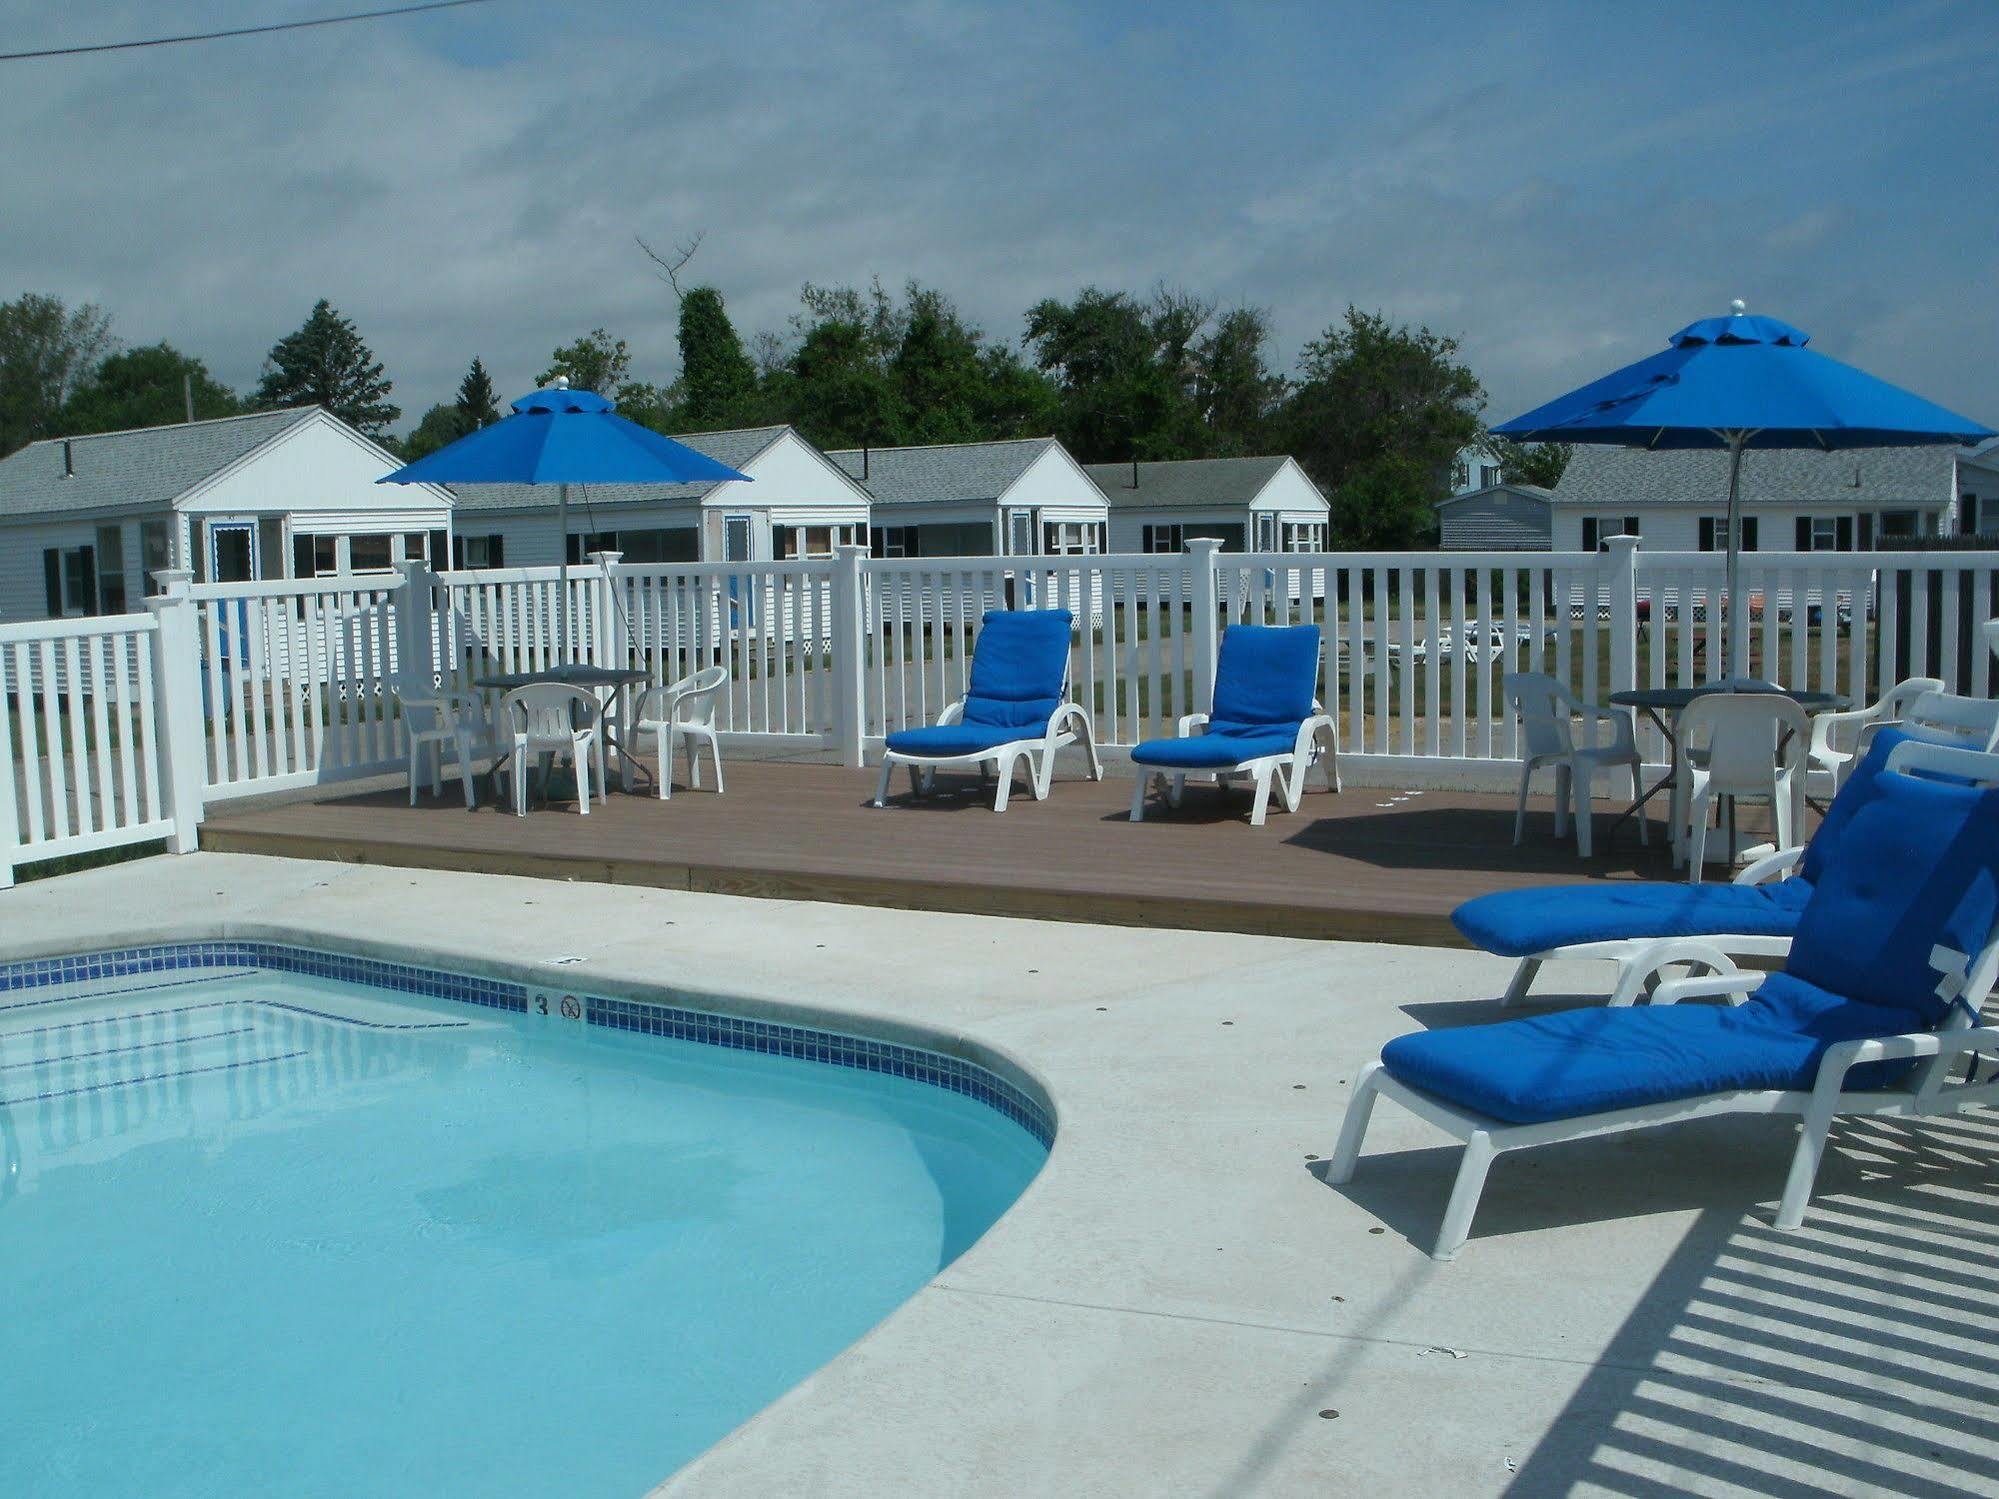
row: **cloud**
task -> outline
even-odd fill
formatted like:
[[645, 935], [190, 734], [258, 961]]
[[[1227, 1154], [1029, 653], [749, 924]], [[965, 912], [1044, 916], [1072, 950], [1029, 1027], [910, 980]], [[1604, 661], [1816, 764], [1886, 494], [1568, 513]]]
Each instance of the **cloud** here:
[[[1999, 305], [1988, 260], [1999, 212], [1978, 188], [1999, 105], [1982, 84], [1999, 38], [1992, 11], [1948, 5], [1868, 17], [1841, 33], [1810, 5], [1670, 20], [1607, 8], [1363, 12], [1360, 8], [917, 4], [560, 7], [506, 1], [474, 10], [273, 38], [11, 67], [0, 90], [1, 296], [32, 288], [105, 303], [129, 342], [171, 338], [240, 386], [321, 295], [354, 319], [393, 375], [408, 422], [449, 392], [475, 352], [509, 391], [538, 373], [550, 349], [599, 324], [632, 342], [639, 374], [672, 376], [675, 307], [634, 244], [708, 231], [694, 271], [721, 286], [742, 330], [783, 329], [802, 283], [918, 278], [945, 288], [996, 336], [1016, 337], [1027, 305], [1090, 283], [1144, 288], [1158, 279], [1272, 309], [1286, 359], [1352, 302], [1459, 335], [1500, 416], [1655, 347], [1679, 324], [1740, 296], [1813, 329], [1824, 347], [1974, 414], [1999, 415]], [[52, 12], [7, 0], [0, 15], [21, 45], [157, 30], [156, 7], [122, 4]], [[175, 25], [239, 24], [260, 6], [217, 0], [178, 8]]]

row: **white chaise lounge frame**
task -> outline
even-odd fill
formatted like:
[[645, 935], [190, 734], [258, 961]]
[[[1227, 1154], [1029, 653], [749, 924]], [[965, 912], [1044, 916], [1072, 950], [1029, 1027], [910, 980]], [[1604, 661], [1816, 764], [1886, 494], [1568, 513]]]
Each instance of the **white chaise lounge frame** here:
[[[1314, 762], [1320, 763], [1327, 790], [1337, 793], [1342, 789], [1338, 763], [1338, 733], [1336, 719], [1324, 713], [1321, 702], [1313, 700], [1312, 715], [1300, 724], [1293, 748], [1288, 752], [1245, 760], [1231, 767], [1173, 770], [1139, 766], [1130, 811], [1131, 822], [1142, 822], [1145, 800], [1154, 779], [1168, 781], [1167, 799], [1170, 807], [1180, 807], [1188, 778], [1197, 776], [1212, 780], [1217, 785], [1244, 778], [1253, 781], [1255, 797], [1249, 821], [1252, 826], [1264, 825], [1273, 785], [1286, 812], [1296, 812], [1301, 804], [1309, 770]], [[1187, 738], [1212, 720], [1208, 713], [1191, 713], [1177, 721], [1176, 738]]]
[[[1739, 1090], [1534, 1124], [1511, 1124], [1461, 1107], [1395, 1079], [1377, 1059], [1363, 1067], [1357, 1078], [1325, 1179], [1336, 1186], [1352, 1180], [1375, 1101], [1382, 1094], [1465, 1144], [1460, 1166], [1432, 1253], [1440, 1261], [1454, 1260], [1466, 1242], [1492, 1160], [1508, 1151], [1623, 1132], [1630, 1129], [1727, 1114], [1798, 1115], [1802, 1125], [1773, 1225], [1784, 1232], [1801, 1227], [1834, 1117], [1842, 1115], [1911, 1118], [1937, 1117], [1999, 1103], [1999, 1071], [1978, 1082], [1952, 1078], [1955, 1063], [1979, 1057], [1999, 1060], [1999, 1026], [1974, 1024], [1999, 972], [1999, 923], [1966, 970], [1951, 1012], [1936, 1030], [1834, 1044], [1823, 1057], [1810, 1090]], [[1991, 754], [1912, 742], [1897, 747], [1886, 768], [1928, 768], [1992, 783], [1996, 778]], [[1660, 983], [1652, 1002], [1721, 997], [1740, 1003], [1767, 975], [1736, 972]], [[1898, 1084], [1882, 1089], [1848, 1090], [1844, 1082], [1854, 1067], [1905, 1058], [1917, 1064]]]
[[[1791, 944], [1790, 936], [1721, 933], [1671, 937], [1647, 936], [1560, 945], [1520, 958], [1499, 1003], [1507, 1007], [1522, 1002], [1543, 963], [1556, 960], [1605, 960], [1619, 965], [1607, 1003], [1610, 1007], [1626, 1007], [1652, 992], [1668, 967], [1685, 964], [1692, 974], [1727, 974], [1739, 971], [1738, 958], [1786, 956]], [[1732, 883], [1747, 885], [1765, 884], [1792, 873], [1805, 854], [1802, 844], [1767, 855], [1739, 872]]]
[[[955, 756], [929, 756], [909, 755], [885, 749], [873, 806], [883, 807], [895, 766], [908, 766], [913, 794], [923, 795], [932, 789], [937, 768], [978, 769], [982, 775], [997, 774], [993, 811], [1002, 813], [1008, 804], [1014, 771], [1021, 762], [1027, 762], [1029, 791], [1035, 800], [1045, 800], [1051, 790], [1056, 753], [1072, 744], [1081, 743], [1087, 755], [1091, 780], [1102, 781], [1103, 770], [1089, 717], [1079, 705], [1066, 700], [1068, 687], [1065, 679], [1064, 700], [1053, 712], [1042, 734]], [[964, 701], [962, 697], [944, 709], [936, 721], [939, 728], [961, 722]]]

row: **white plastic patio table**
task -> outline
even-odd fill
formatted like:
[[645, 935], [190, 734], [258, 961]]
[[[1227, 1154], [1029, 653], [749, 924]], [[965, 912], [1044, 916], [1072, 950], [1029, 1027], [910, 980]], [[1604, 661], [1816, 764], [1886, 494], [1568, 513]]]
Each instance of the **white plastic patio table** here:
[[[1682, 750], [1678, 732], [1679, 714], [1699, 697], [1730, 692], [1785, 696], [1807, 710], [1843, 709], [1849, 701], [1843, 695], [1819, 690], [1791, 691], [1771, 682], [1745, 681], [1732, 682], [1718, 681], [1698, 686], [1629, 689], [1611, 693], [1606, 701], [1615, 706], [1635, 708], [1646, 714], [1665, 739], [1670, 756], [1666, 775], [1641, 794], [1611, 824], [1607, 836], [1614, 837], [1617, 827], [1638, 814], [1652, 798], [1673, 785], [1679, 773]], [[1732, 808], [1729, 847], [1732, 855], [1735, 848]], [[1677, 839], [1678, 830], [1669, 828], [1669, 837]]]
[[[492, 674], [474, 679], [472, 686], [497, 696], [521, 687], [540, 684], [561, 684], [589, 691], [612, 690], [618, 710], [601, 727], [606, 746], [617, 751], [622, 790], [633, 790], [635, 769], [644, 769], [649, 777], [652, 771], [627, 750], [610, 728], [613, 720], [620, 732], [625, 724], [630, 689], [647, 682], [648, 675], [644, 670], [611, 668], [578, 663], [532, 671]], [[498, 772], [511, 756], [511, 750], [506, 750], [491, 768], [496, 789]]]

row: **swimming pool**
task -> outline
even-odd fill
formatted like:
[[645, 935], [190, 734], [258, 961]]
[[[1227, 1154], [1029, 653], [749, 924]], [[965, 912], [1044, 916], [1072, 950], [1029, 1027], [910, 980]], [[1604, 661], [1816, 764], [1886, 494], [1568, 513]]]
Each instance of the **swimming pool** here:
[[0, 968], [0, 1489], [40, 1495], [640, 1495], [865, 1332], [971, 1244], [1018, 1197], [1044, 1161], [1053, 1127], [1042, 1100], [996, 1071], [922, 1049], [629, 999], [604, 998], [253, 943], [196, 943]]

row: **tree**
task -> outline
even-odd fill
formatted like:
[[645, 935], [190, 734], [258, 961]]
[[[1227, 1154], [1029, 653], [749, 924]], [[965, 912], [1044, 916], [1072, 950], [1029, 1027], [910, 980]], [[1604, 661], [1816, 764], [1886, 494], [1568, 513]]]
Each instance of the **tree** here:
[[[1301, 376], [1278, 422], [1286, 447], [1333, 500], [1336, 532], [1347, 545], [1377, 545], [1399, 537], [1404, 543], [1426, 533], [1431, 522], [1429, 503], [1442, 494], [1442, 481], [1456, 452], [1480, 439], [1484, 392], [1470, 370], [1458, 361], [1458, 341], [1423, 328], [1414, 330], [1349, 306], [1345, 319], [1305, 346], [1300, 365]], [[1358, 487], [1350, 501], [1339, 493], [1350, 482]], [[1408, 512], [1400, 517], [1387, 513], [1398, 504]]]
[[1208, 432], [1208, 452], [1213, 456], [1241, 456], [1261, 453], [1266, 449], [1270, 423], [1287, 390], [1287, 381], [1270, 369], [1266, 355], [1271, 341], [1269, 313], [1263, 309], [1243, 307], [1227, 310], [1194, 345], [1195, 395], [1200, 416]]
[[1085, 287], [1071, 304], [1048, 298], [1028, 311], [1026, 341], [1040, 369], [1055, 377], [1061, 397], [1056, 433], [1083, 462], [1204, 457], [1212, 447], [1195, 395], [1199, 377], [1195, 344], [1213, 311], [1212, 303], [1161, 286], [1147, 298]]
[[688, 429], [700, 430], [739, 422], [756, 389], [757, 373], [726, 311], [721, 293], [713, 286], [697, 286], [682, 295], [679, 311], [678, 342], [682, 366], [680, 381], [680, 417]]
[[402, 415], [400, 408], [384, 399], [394, 388], [348, 318], [341, 317], [324, 298], [317, 301], [301, 329], [279, 340], [269, 353], [254, 403], [264, 409], [312, 404], [320, 406], [367, 435], [378, 436]]
[[237, 414], [243, 406], [234, 392], [211, 377], [203, 362], [163, 342], [110, 355], [103, 359], [66, 404], [62, 414], [62, 429], [73, 433], [105, 432], [177, 423], [188, 419], [191, 403], [193, 419], [202, 420]]
[[455, 405], [468, 421], [474, 430], [501, 419], [495, 388], [480, 358], [475, 356], [460, 386]]
[[451, 444], [477, 430], [477, 425], [459, 404], [436, 404], [428, 409], [412, 432], [398, 445], [405, 461], [414, 461]]
[[624, 339], [613, 340], [600, 326], [571, 344], [552, 351], [550, 366], [536, 379], [539, 387], [548, 387], [560, 376], [567, 378], [571, 388], [589, 390], [614, 401], [630, 367], [630, 352]]
[[93, 303], [71, 309], [57, 296], [29, 293], [12, 302], [0, 303], [0, 457], [38, 438], [57, 434], [59, 414], [72, 394], [112, 346], [109, 317]]
[[1500, 464], [1503, 481], [1537, 486], [1552, 489], [1558, 484], [1573, 454], [1573, 445], [1561, 443], [1520, 444], [1504, 437], [1494, 436], [1487, 440], [1487, 449]]

